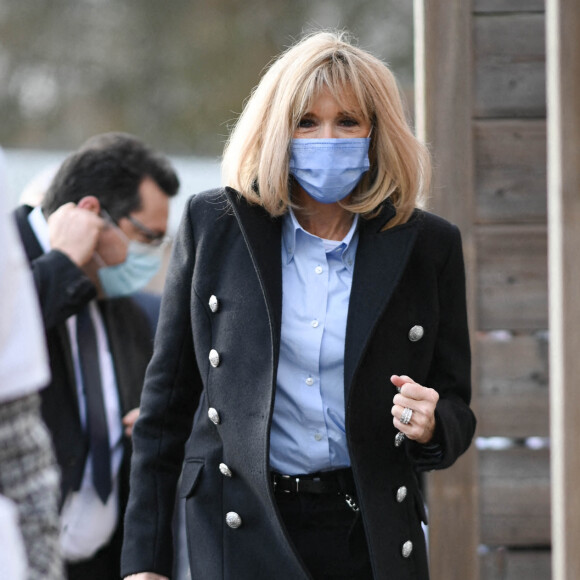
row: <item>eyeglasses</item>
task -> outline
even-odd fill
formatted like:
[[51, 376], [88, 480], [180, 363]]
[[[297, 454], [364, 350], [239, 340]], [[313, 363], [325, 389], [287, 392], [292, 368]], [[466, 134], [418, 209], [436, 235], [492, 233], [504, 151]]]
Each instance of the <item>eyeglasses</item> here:
[[[137, 219], [130, 215], [123, 216], [135, 227], [146, 240], [147, 244], [154, 247], [158, 247], [166, 244], [171, 241], [171, 237], [166, 235], [166, 234], [155, 232], [146, 226]], [[103, 208], [101, 208], [102, 217], [118, 228], [118, 222], [112, 218], [108, 212]]]
[[157, 247], [169, 243], [172, 239], [164, 233], [155, 232], [146, 226], [141, 222], [137, 219], [130, 215], [126, 216], [126, 217], [130, 222], [146, 239], [148, 244], [152, 246]]

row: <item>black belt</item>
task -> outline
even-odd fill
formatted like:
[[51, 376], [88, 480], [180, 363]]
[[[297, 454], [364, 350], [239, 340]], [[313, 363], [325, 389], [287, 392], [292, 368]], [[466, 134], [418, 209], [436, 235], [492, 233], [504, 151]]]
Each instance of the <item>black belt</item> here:
[[297, 494], [301, 493], [316, 494], [353, 494], [355, 490], [354, 479], [352, 474], [352, 470], [349, 468], [325, 472], [320, 472], [312, 474], [290, 475], [285, 475], [274, 472], [271, 474], [275, 492], [281, 492]]

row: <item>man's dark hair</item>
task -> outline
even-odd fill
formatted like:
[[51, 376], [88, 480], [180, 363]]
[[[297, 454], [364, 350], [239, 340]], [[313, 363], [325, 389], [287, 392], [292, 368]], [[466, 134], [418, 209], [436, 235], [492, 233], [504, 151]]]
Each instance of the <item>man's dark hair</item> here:
[[42, 207], [45, 215], [49, 215], [68, 202], [78, 203], [85, 196], [92, 195], [99, 199], [101, 205], [115, 221], [140, 209], [139, 186], [146, 177], [151, 178], [168, 197], [175, 196], [179, 187], [179, 180], [168, 159], [163, 155], [154, 151], [134, 136], [122, 133], [107, 133], [93, 136], [64, 161], [54, 178], [42, 202]]

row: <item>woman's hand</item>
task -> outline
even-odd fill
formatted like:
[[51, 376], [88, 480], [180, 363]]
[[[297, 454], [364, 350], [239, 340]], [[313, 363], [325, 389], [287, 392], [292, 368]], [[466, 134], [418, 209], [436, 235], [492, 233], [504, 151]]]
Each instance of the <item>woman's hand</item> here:
[[[394, 406], [392, 407], [393, 425], [408, 438], [422, 444], [430, 443], [435, 431], [435, 409], [440, 395], [433, 389], [422, 386], [406, 375], [393, 375], [390, 380], [397, 388], [399, 392], [393, 399]], [[404, 410], [409, 409], [413, 412], [410, 419], [406, 425], [401, 420]], [[409, 415], [408, 411], [404, 412]]]
[[155, 573], [146, 572], [135, 574], [125, 577], [125, 580], [170, 580], [166, 577]]

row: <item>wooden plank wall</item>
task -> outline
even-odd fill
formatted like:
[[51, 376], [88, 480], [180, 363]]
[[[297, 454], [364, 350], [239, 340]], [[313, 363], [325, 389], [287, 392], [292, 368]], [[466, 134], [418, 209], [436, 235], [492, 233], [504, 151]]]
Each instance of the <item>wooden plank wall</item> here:
[[549, 399], [547, 277], [547, 234], [545, 24], [544, 3], [539, 0], [473, 0], [473, 120], [475, 199], [474, 223], [477, 253], [478, 367], [479, 436], [512, 438], [502, 449], [482, 448], [479, 459], [480, 544], [482, 580], [525, 578], [529, 580], [550, 578], [550, 454], [544, 438], [536, 448], [526, 444], [549, 436]]
[[[478, 418], [479, 448], [475, 455], [445, 473], [429, 478], [428, 507], [437, 514], [430, 527], [432, 579], [541, 580], [550, 579], [551, 545], [550, 514], [549, 399], [547, 278], [545, 20], [543, 0], [484, 0], [435, 2], [416, 0], [416, 112], [418, 133], [430, 144], [435, 160], [436, 171], [431, 208], [459, 224], [464, 236], [474, 360], [475, 407]], [[464, 550], [476, 549], [478, 562], [470, 564], [461, 554]], [[470, 502], [452, 503], [457, 494], [476, 499], [474, 508]], [[449, 531], [458, 528], [462, 531], [459, 545]], [[455, 493], [452, 497], [444, 489], [452, 480]], [[453, 514], [446, 519], [438, 513], [445, 510]], [[467, 474], [466, 465], [476, 473]]]

